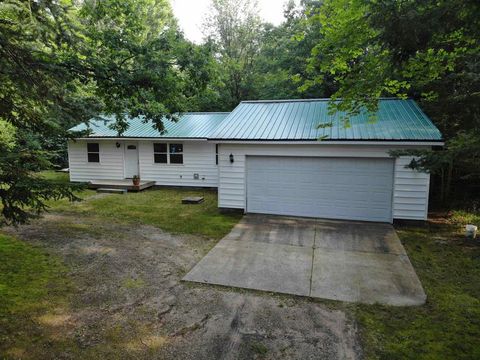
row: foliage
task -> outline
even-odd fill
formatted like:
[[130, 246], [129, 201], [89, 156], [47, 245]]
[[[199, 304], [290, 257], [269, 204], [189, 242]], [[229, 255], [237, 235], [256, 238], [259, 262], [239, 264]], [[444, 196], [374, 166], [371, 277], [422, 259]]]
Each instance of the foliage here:
[[423, 306], [406, 308], [378, 306], [355, 306], [355, 314], [360, 324], [367, 358], [376, 359], [472, 359], [480, 357], [480, 350], [477, 339], [480, 335], [480, 286], [476, 280], [480, 275], [480, 249], [478, 245], [465, 242], [460, 229], [449, 225], [431, 225], [427, 228], [398, 227], [397, 231], [427, 294], [427, 303]]
[[207, 91], [202, 92], [199, 98], [203, 100], [200, 104], [200, 110], [232, 110], [241, 100], [256, 99], [315, 98], [329, 96], [333, 91], [332, 82], [327, 80], [324, 84], [301, 87], [301, 81], [310, 77], [305, 61], [310, 55], [312, 47], [318, 42], [321, 36], [318, 24], [307, 21], [313, 14], [312, 10], [321, 6], [321, 2], [316, 0], [302, 0], [299, 5], [292, 1], [286, 3], [284, 11], [285, 21], [277, 26], [267, 23], [261, 23], [256, 12], [254, 1], [244, 0], [239, 2], [225, 1], [215, 1], [211, 16], [207, 19], [204, 31], [207, 41], [204, 47], [210, 48], [213, 60], [211, 78]]
[[256, 0], [250, 0], [236, 1], [232, 0], [212, 0], [211, 14], [206, 20], [204, 26], [207, 39], [213, 45], [218, 57], [218, 62], [221, 69], [219, 75], [229, 96], [225, 100], [227, 108], [233, 109], [240, 101], [251, 97], [251, 84], [254, 78], [253, 66], [258, 54], [261, 28], [261, 22], [256, 10]]
[[6, 121], [0, 120], [0, 144], [7, 149], [11, 149], [15, 146], [16, 138], [15, 140], [16, 131], [15, 127]]
[[163, 118], [175, 119], [173, 114], [184, 109], [181, 75], [183, 70], [177, 62], [174, 49], [179, 38], [168, 1], [162, 0], [120, 1], [116, 0], [86, 1], [79, 13], [79, 21], [83, 29], [82, 34], [86, 39], [76, 47], [82, 56], [75, 54], [68, 57], [68, 65], [72, 71], [76, 71], [84, 82], [95, 80], [94, 94], [104, 102], [104, 113], [114, 114], [118, 120], [114, 127], [120, 134], [129, 126], [125, 121], [125, 113], [135, 117], [142, 115], [154, 122], [157, 129], [163, 131]]
[[69, 184], [52, 182], [44, 179], [34, 173], [42, 168], [49, 167], [48, 155], [45, 151], [39, 150], [26, 150], [15, 147], [11, 150], [0, 146], [0, 152], [2, 152], [0, 159], [0, 185], [1, 213], [3, 216], [0, 220], [0, 225], [7, 223], [17, 224], [26, 222], [30, 218], [47, 209], [46, 201], [52, 199], [68, 198], [71, 201], [77, 200], [76, 196], [72, 193], [72, 188]]
[[[61, 164], [65, 157], [65, 138], [70, 135], [65, 132], [72, 124], [87, 120], [102, 113], [115, 115], [118, 121], [112, 126], [120, 134], [127, 128], [124, 115], [144, 116], [146, 120], [152, 120], [158, 131], [163, 131], [163, 120], [176, 120], [176, 113], [185, 109], [193, 88], [198, 92], [204, 87], [209, 76], [208, 66], [198, 59], [198, 50], [192, 45], [188, 45], [178, 31], [168, 0], [116, 0], [73, 2], [8, 0], [0, 4], [0, 121], [8, 123], [16, 129], [16, 141], [2, 142], [0, 166], [0, 196], [3, 206], [2, 213], [6, 220], [13, 223], [24, 222], [32, 215], [26, 209], [31, 209], [35, 213], [45, 209], [43, 200], [64, 197], [74, 199], [72, 192], [66, 186], [43, 181], [30, 173], [53, 166], [52, 161]], [[5, 139], [5, 126], [2, 126], [2, 139]]]
[[461, 190], [467, 177], [471, 183], [480, 179], [475, 168], [478, 163], [479, 142], [474, 140], [480, 138], [480, 67], [478, 60], [480, 53], [480, 21], [478, 16], [480, 5], [477, 1], [452, 1], [410, 0], [406, 1], [326, 0], [321, 8], [313, 9], [316, 14], [307, 20], [312, 24], [320, 24], [321, 39], [312, 49], [311, 55], [308, 59], [308, 69], [311, 79], [304, 79], [304, 88], [320, 84], [333, 77], [336, 89], [331, 99], [342, 98], [342, 102], [331, 103], [331, 111], [341, 110], [356, 114], [363, 107], [375, 112], [380, 96], [412, 97], [418, 100], [446, 138], [446, 152], [410, 153], [421, 157], [419, 169], [427, 169], [440, 179], [442, 199], [446, 200], [454, 189]]
[[[479, 22], [479, 2], [472, 0], [431, 1], [303, 0], [298, 4], [291, 1], [285, 7], [285, 21], [277, 26], [260, 23], [255, 0], [214, 0], [210, 17], [205, 22], [206, 43], [198, 46], [185, 40], [179, 30], [168, 0], [38, 1], [9, 0], [0, 3], [0, 143], [5, 157], [0, 164], [0, 185], [4, 214], [15, 222], [28, 220], [28, 214], [21, 208], [30, 207], [37, 212], [43, 208], [36, 199], [65, 196], [73, 198], [66, 188], [38, 182], [35, 189], [25, 190], [36, 182], [29, 171], [66, 165], [65, 131], [73, 125], [104, 114], [115, 116], [117, 120], [112, 126], [120, 134], [127, 128], [126, 114], [151, 120], [159, 131], [164, 130], [163, 121], [176, 121], [178, 111], [223, 111], [233, 109], [241, 100], [254, 99], [341, 97], [344, 101], [332, 103], [331, 109], [355, 113], [363, 107], [374, 111], [380, 96], [414, 97], [445, 135], [446, 151], [413, 152], [419, 159], [410, 166], [433, 173], [433, 187], [443, 200], [471, 192], [480, 193], [478, 167], [480, 129]], [[27, 164], [21, 163], [29, 153]]]
[[310, 56], [311, 50], [321, 38], [319, 23], [312, 23], [308, 21], [314, 9], [319, 9], [321, 2], [312, 0], [305, 0], [298, 6], [292, 1], [287, 4], [284, 11], [285, 20], [282, 24], [275, 26], [268, 24], [264, 25], [260, 40], [261, 44], [257, 60], [254, 65], [254, 93], [257, 98], [264, 99], [315, 98], [329, 96], [333, 92], [332, 83], [327, 80], [325, 83], [308, 87], [299, 87], [301, 80], [309, 77], [305, 60]]
[[[462, 182], [467, 191], [467, 195], [471, 195], [471, 191], [476, 190], [474, 186], [480, 179], [480, 137], [475, 133], [469, 133], [464, 131], [459, 133], [448, 142], [445, 150], [441, 151], [435, 150], [400, 150], [390, 152], [394, 156], [411, 155], [415, 156], [408, 166], [413, 169], [426, 172], [431, 172], [438, 175], [440, 183], [437, 187], [440, 191], [439, 197], [443, 201], [450, 198], [450, 193], [454, 179], [458, 182]], [[457, 200], [468, 201], [467, 199], [459, 199], [457, 193]]]
[[468, 224], [478, 225], [476, 226], [480, 227], [480, 209], [477, 204], [477, 207], [474, 209], [470, 211], [462, 210], [456, 210], [452, 211], [450, 219], [450, 221], [454, 224], [462, 226], [462, 227]]

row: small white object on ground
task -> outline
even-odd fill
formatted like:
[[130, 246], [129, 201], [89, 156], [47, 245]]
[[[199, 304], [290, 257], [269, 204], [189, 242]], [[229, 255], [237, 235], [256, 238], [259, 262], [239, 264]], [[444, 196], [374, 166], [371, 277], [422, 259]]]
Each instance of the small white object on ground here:
[[470, 238], [474, 239], [476, 238], [477, 230], [478, 230], [477, 226], [469, 224], [467, 224], [465, 229], [466, 231], [466, 236]]

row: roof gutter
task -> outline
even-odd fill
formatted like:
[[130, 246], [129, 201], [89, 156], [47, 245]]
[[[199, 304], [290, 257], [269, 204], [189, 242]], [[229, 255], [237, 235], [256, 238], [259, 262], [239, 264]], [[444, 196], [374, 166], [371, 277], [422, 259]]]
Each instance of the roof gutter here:
[[235, 144], [260, 144], [303, 145], [310, 145], [314, 144], [323, 145], [388, 145], [423, 146], [442, 146], [445, 144], [443, 140], [434, 141], [436, 140], [363, 140], [365, 141], [357, 140], [318, 140], [314, 139], [300, 140], [240, 140], [236, 139], [232, 140], [224, 139], [208, 139], [209, 142]]
[[94, 137], [82, 137], [72, 139], [75, 141], [81, 141], [102, 140], [123, 141], [121, 140], [128, 141], [135, 141], [139, 140], [150, 141], [174, 140], [179, 141], [206, 141], [209, 139], [202, 137], [204, 138], [191, 138], [169, 137], [106, 137], [96, 136]]

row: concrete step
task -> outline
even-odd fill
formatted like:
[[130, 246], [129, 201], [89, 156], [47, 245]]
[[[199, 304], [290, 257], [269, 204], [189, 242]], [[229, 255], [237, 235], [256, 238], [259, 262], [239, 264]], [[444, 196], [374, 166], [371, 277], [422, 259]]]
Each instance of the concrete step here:
[[187, 197], [182, 199], [182, 204], [198, 204], [203, 202], [204, 200], [204, 198], [202, 197]]
[[127, 189], [125, 188], [98, 188], [97, 191], [97, 193], [108, 193], [123, 194], [127, 193]]

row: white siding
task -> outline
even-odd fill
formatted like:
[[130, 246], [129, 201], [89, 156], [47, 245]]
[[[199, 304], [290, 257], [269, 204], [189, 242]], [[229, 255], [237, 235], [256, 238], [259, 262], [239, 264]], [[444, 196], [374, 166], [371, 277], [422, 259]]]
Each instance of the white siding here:
[[[246, 209], [245, 185], [246, 181], [246, 155], [280, 156], [353, 157], [361, 157], [382, 158], [389, 157], [388, 151], [403, 148], [399, 146], [369, 145], [334, 145], [322, 144], [300, 145], [238, 144], [220, 144], [219, 154], [219, 207]], [[415, 219], [422, 220], [427, 218], [429, 175], [404, 168], [409, 159], [397, 159], [395, 166], [394, 183], [393, 213], [395, 219]], [[234, 164], [230, 163], [229, 158], [230, 153], [234, 155]]]
[[[155, 181], [157, 185], [182, 186], [207, 187], [218, 187], [218, 167], [215, 162], [215, 144], [209, 143], [205, 141], [171, 141], [171, 143], [183, 143], [183, 164], [162, 164], [154, 163], [153, 150], [153, 142], [160, 142], [169, 143], [166, 141], [139, 141], [140, 178]], [[194, 179], [194, 173], [199, 174], [199, 180]]]
[[[183, 156], [183, 164], [155, 164], [153, 157], [153, 141], [138, 140], [140, 177], [144, 180], [150, 180], [155, 181], [157, 185], [211, 187], [218, 187], [218, 167], [215, 162], [215, 144], [204, 141], [170, 141], [174, 143], [182, 143], [184, 151]], [[71, 181], [85, 181], [105, 179], [124, 179], [124, 153], [125, 141], [110, 140], [90, 141], [100, 143], [100, 163], [87, 163], [86, 140], [78, 140], [74, 142], [69, 142], [69, 157], [70, 177]], [[199, 174], [198, 181], [193, 178], [195, 173]], [[121, 144], [120, 148], [115, 147], [116, 142]], [[165, 141], [154, 141], [157, 142], [169, 142]]]
[[415, 171], [406, 167], [410, 162], [412, 158], [406, 157], [396, 158], [395, 170], [394, 187], [393, 216], [397, 219], [426, 219], [428, 214], [428, 202], [430, 175], [426, 173]]
[[90, 163], [87, 161], [87, 140], [79, 140], [75, 141], [69, 141], [68, 146], [68, 151], [70, 175], [70, 181], [83, 182], [92, 180], [111, 179], [119, 180], [124, 178], [124, 153], [123, 148], [116, 148], [115, 141], [107, 141], [103, 140], [97, 141], [88, 141], [89, 142], [99, 143], [100, 159], [100, 163]]

